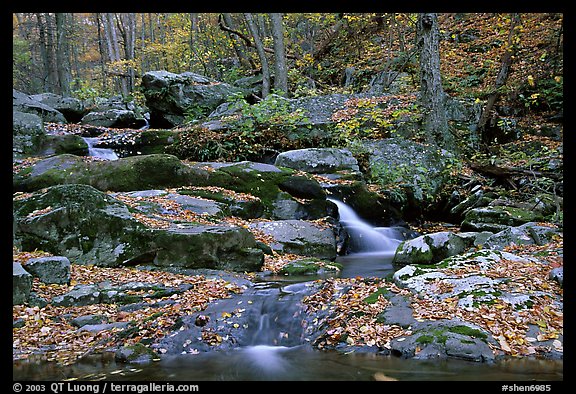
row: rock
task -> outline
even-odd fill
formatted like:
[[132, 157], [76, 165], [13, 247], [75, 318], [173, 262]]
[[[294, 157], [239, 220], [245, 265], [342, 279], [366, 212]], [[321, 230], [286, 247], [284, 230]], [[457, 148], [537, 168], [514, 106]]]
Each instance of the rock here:
[[152, 262], [160, 266], [180, 266], [198, 268], [215, 268], [237, 270], [258, 270], [263, 262], [263, 252], [257, 248], [253, 235], [245, 228], [226, 225], [207, 226], [189, 222], [175, 223], [160, 227], [150, 227], [140, 221], [124, 203], [88, 185], [73, 184], [49, 187], [45, 192], [34, 193], [31, 197], [14, 201], [14, 216], [16, 223], [15, 237], [19, 239], [24, 250], [42, 249], [67, 257], [80, 264], [97, 264], [103, 266], [117, 266], [136, 261]]
[[316, 174], [331, 173], [337, 172], [342, 170], [359, 171], [358, 163], [350, 151], [346, 149], [328, 148], [308, 148], [283, 152], [278, 155], [275, 162], [275, 166], [281, 166]]
[[416, 238], [404, 241], [399, 245], [393, 260], [393, 264], [397, 265], [416, 264], [432, 264], [437, 263], [450, 256], [458, 255], [466, 250], [468, 246], [464, 239], [458, 235], [448, 231], [433, 233], [420, 236]]
[[30, 295], [28, 301], [28, 305], [32, 306], [32, 307], [36, 306], [40, 308], [42, 308], [46, 307], [49, 303], [45, 298], [41, 297], [36, 293], [32, 291], [31, 290]]
[[24, 319], [20, 318], [13, 320], [13, 328], [20, 328], [24, 327], [26, 323]]
[[549, 274], [549, 278], [552, 280], [554, 280], [559, 283], [562, 288], [563, 286], [563, 267], [556, 267], [551, 270]]
[[13, 111], [17, 111], [27, 113], [34, 114], [40, 117], [44, 122], [67, 123], [66, 119], [62, 113], [51, 107], [37, 100], [26, 94], [13, 89]]
[[496, 358], [488, 344], [489, 334], [480, 327], [457, 319], [425, 322], [416, 322], [412, 327], [413, 335], [394, 338], [390, 343], [392, 353], [406, 358], [423, 359], [438, 359], [455, 358], [478, 362], [492, 362]]
[[62, 306], [66, 307], [75, 306], [83, 306], [96, 304], [100, 303], [100, 291], [96, 285], [76, 285], [74, 289], [67, 293], [59, 296], [54, 297], [52, 300], [52, 304], [56, 306]]
[[470, 209], [478, 207], [482, 207], [488, 205], [491, 200], [492, 199], [484, 198], [484, 193], [482, 189], [478, 185], [478, 190], [475, 191], [470, 195], [453, 207], [451, 208], [450, 213], [456, 217], [462, 218], [465, 212]]
[[336, 257], [336, 241], [333, 229], [321, 227], [313, 223], [301, 220], [278, 220], [280, 221], [260, 222], [255, 222], [250, 225], [250, 228], [261, 231], [274, 238], [274, 242], [269, 246], [275, 251], [281, 253], [291, 253], [305, 256], [316, 257], [321, 259], [334, 260]]
[[41, 147], [41, 156], [67, 154], [71, 154], [81, 156], [87, 156], [89, 152], [89, 147], [85, 140], [81, 136], [73, 134], [66, 134], [62, 135], [47, 135], [45, 140]]
[[14, 157], [31, 155], [36, 154], [40, 151], [42, 145], [47, 138], [43, 125], [42, 120], [38, 115], [31, 113], [26, 113], [14, 110], [13, 113], [13, 153]]
[[461, 225], [462, 231], [491, 231], [496, 233], [505, 229], [509, 226], [517, 226], [529, 222], [536, 222], [543, 221], [544, 217], [540, 213], [525, 209], [506, 206], [488, 206], [480, 208], [474, 208], [467, 211]]
[[501, 250], [505, 247], [511, 245], [528, 245], [532, 244], [543, 245], [550, 242], [554, 234], [559, 234], [559, 229], [545, 226], [540, 226], [533, 222], [529, 222], [520, 226], [514, 227], [509, 227], [487, 238], [484, 244], [484, 246], [488, 248]]
[[37, 163], [32, 167], [32, 171], [27, 171], [23, 174], [15, 174], [13, 180], [15, 190], [31, 191], [50, 186], [61, 184], [86, 184], [91, 185], [101, 190], [126, 191], [143, 190], [161, 187], [172, 187], [190, 183], [200, 171], [195, 171], [186, 166], [175, 156], [163, 154], [127, 157], [117, 160], [101, 162], [84, 162], [81, 158], [71, 155], [61, 155], [45, 159]]
[[89, 125], [97, 127], [131, 128], [139, 128], [142, 124], [142, 120], [134, 111], [123, 109], [109, 109], [104, 111], [92, 111], [83, 116], [80, 123], [84, 125]]
[[151, 349], [141, 343], [137, 343], [133, 345], [125, 345], [117, 350], [115, 354], [115, 360], [119, 362], [130, 363], [147, 363], [159, 358], [157, 353], [156, 353]]
[[186, 115], [192, 109], [198, 113], [198, 117], [204, 117], [230, 98], [233, 94], [249, 94], [242, 89], [190, 72], [185, 72], [181, 74], [176, 74], [162, 70], [146, 72], [142, 78], [142, 87], [146, 100], [146, 104], [150, 111], [150, 122], [156, 127], [172, 127], [183, 123]]
[[[389, 198], [396, 208], [403, 213], [403, 217], [407, 220], [418, 215], [422, 211], [422, 207], [430, 204], [425, 202], [440, 192], [443, 186], [450, 176], [450, 168], [454, 165], [455, 157], [449, 152], [398, 137], [381, 140], [365, 141], [359, 149], [368, 156], [368, 166], [369, 174], [364, 175], [373, 178], [381, 185], [383, 192], [389, 194]], [[387, 191], [387, 185], [392, 189]], [[399, 183], [402, 187], [398, 188]]]
[[84, 331], [92, 333], [98, 333], [104, 331], [115, 329], [122, 329], [126, 328], [131, 324], [128, 322], [113, 322], [115, 323], [99, 324], [88, 324], [83, 326], [78, 329], [79, 332], [84, 332]]
[[42, 282], [50, 284], [69, 284], [71, 279], [70, 261], [66, 257], [60, 256], [52, 256], [50, 257], [32, 258], [27, 261], [26, 266], [27, 271], [31, 273], [34, 277], [38, 277]]
[[80, 327], [78, 328], [88, 325], [93, 325], [106, 323], [108, 322], [108, 318], [106, 316], [102, 315], [82, 315], [84, 316], [79, 316], [71, 320], [70, 322], [73, 326]]
[[247, 230], [241, 227], [223, 226], [192, 226], [187, 228], [175, 229], [169, 229], [157, 232], [154, 238], [153, 242], [157, 249], [154, 263], [159, 266], [178, 266], [194, 268], [210, 268], [227, 269], [237, 271], [258, 271], [264, 263], [263, 251], [257, 248], [253, 235]]
[[408, 328], [417, 322], [416, 321], [413, 316], [412, 309], [410, 306], [410, 300], [403, 296], [395, 295], [388, 300], [392, 303], [386, 309], [377, 316], [377, 322], [383, 323], [389, 325], [397, 325], [404, 328]]
[[81, 100], [71, 97], [65, 97], [52, 93], [43, 93], [32, 95], [29, 97], [62, 113], [68, 123], [76, 123], [80, 122], [81, 118], [86, 114], [87, 110]]
[[13, 262], [13, 305], [17, 305], [26, 303], [30, 295], [32, 284], [33, 279], [31, 274], [26, 271], [19, 263]]

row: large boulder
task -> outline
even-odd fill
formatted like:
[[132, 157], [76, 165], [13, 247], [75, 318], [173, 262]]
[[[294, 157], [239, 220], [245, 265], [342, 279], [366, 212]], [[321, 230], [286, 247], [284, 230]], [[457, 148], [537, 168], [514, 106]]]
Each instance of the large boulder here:
[[157, 154], [127, 157], [112, 161], [87, 162], [76, 156], [65, 154], [38, 161], [34, 164], [15, 173], [13, 177], [14, 191], [31, 191], [59, 184], [87, 184], [103, 191], [133, 191], [193, 185], [199, 187], [219, 187], [255, 197], [244, 201], [233, 201], [223, 196], [223, 201], [229, 205], [230, 213], [246, 218], [264, 217], [274, 219], [318, 219], [327, 215], [328, 205], [324, 191], [317, 181], [304, 175], [295, 175], [293, 170], [283, 169], [267, 164], [251, 162], [226, 163], [204, 162], [186, 164], [173, 155]]
[[336, 258], [336, 241], [334, 230], [329, 227], [323, 227], [311, 222], [300, 220], [281, 220], [277, 221], [253, 222], [249, 227], [272, 237], [273, 241], [269, 246], [275, 251], [281, 253], [289, 253], [312, 257], [316, 257], [322, 259], [332, 260]]
[[187, 114], [193, 113], [200, 117], [206, 116], [218, 106], [234, 95], [245, 94], [245, 90], [190, 72], [185, 72], [181, 74], [176, 74], [163, 70], [146, 72], [142, 78], [142, 86], [147, 106], [150, 110], [150, 122], [155, 127], [171, 127], [182, 124]]
[[256, 248], [256, 242], [252, 234], [245, 228], [228, 225], [199, 225], [192, 220], [162, 221], [154, 217], [147, 218], [141, 211], [132, 209], [121, 201], [88, 185], [71, 184], [54, 186], [14, 201], [15, 238], [19, 239], [23, 250], [43, 249], [57, 255], [65, 256], [76, 263], [109, 266], [117, 266], [134, 262], [151, 262], [160, 266], [170, 265], [197, 268], [218, 268], [244, 271], [259, 269], [263, 262], [263, 252]]
[[61, 113], [69, 123], [78, 123], [86, 113], [87, 111], [83, 102], [77, 98], [69, 97], [65, 97], [52, 93], [33, 94], [29, 97], [40, 102], [41, 103], [53, 108]]
[[432, 264], [437, 263], [445, 258], [463, 253], [468, 247], [466, 240], [458, 235], [448, 231], [433, 233], [424, 235], [402, 242], [398, 247], [393, 260], [394, 265], [419, 264]]
[[84, 138], [75, 134], [54, 135], [48, 134], [45, 139], [42, 145], [40, 155], [45, 156], [52, 155], [69, 154], [81, 156], [86, 156], [89, 152], [89, 146]]
[[125, 109], [110, 109], [103, 111], [91, 111], [81, 118], [80, 124], [89, 125], [97, 127], [131, 128], [136, 128], [141, 127], [144, 123], [142, 119], [133, 111]]
[[67, 123], [66, 119], [63, 114], [50, 106], [39, 101], [26, 94], [13, 89], [13, 111], [18, 111], [38, 115], [44, 122]]
[[160, 187], [170, 187], [188, 184], [193, 172], [175, 156], [160, 154], [128, 157], [120, 160], [97, 162], [86, 162], [79, 157], [67, 154], [63, 154], [45, 159], [36, 163], [33, 167], [15, 175], [13, 180], [15, 190], [30, 191], [53, 185], [78, 183], [91, 185], [100, 190], [128, 191], [149, 189]]
[[13, 262], [13, 305], [24, 304], [29, 298], [32, 285], [32, 275], [25, 270], [23, 268], [20, 263]]
[[69, 284], [71, 279], [71, 268], [69, 259], [62, 256], [53, 256], [49, 257], [32, 258], [27, 261], [25, 266], [27, 271], [44, 283], [51, 284]]
[[310, 148], [287, 151], [279, 154], [276, 159], [275, 166], [281, 166], [316, 174], [332, 173], [344, 170], [357, 172], [359, 170], [358, 163], [350, 151], [346, 149], [328, 148]]
[[42, 119], [37, 114], [21, 112], [15, 110], [13, 113], [13, 157], [37, 154], [47, 138], [43, 125]]
[[401, 138], [387, 138], [389, 139], [367, 141], [362, 143], [361, 154], [367, 156], [369, 174], [365, 174], [381, 186], [384, 193], [388, 194], [390, 200], [396, 204], [398, 209], [402, 211], [406, 219], [419, 215], [432, 199], [438, 195], [445, 183], [450, 177], [450, 173], [456, 159], [450, 152], [434, 147]]
[[489, 206], [478, 208], [472, 208], [467, 211], [461, 224], [462, 231], [487, 231], [498, 232], [504, 230], [510, 226], [518, 226], [530, 222], [536, 222], [544, 220], [544, 216], [539, 212], [525, 208], [498, 205], [496, 206]]
[[553, 239], [554, 235], [559, 234], [560, 230], [556, 227], [539, 225], [533, 222], [530, 222], [514, 227], [509, 227], [487, 238], [483, 245], [487, 248], [501, 250], [510, 245], [530, 245], [535, 244], [541, 246], [547, 244]]

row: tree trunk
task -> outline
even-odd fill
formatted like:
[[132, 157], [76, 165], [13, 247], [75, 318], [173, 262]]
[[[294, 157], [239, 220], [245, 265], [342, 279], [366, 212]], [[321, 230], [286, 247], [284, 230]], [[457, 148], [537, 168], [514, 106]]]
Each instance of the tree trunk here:
[[[229, 36], [232, 41], [233, 48], [241, 64], [244, 68], [249, 70], [256, 67], [246, 54], [243, 45], [238, 36], [228, 31]], [[225, 23], [230, 29], [235, 30], [235, 26], [232, 18], [229, 13], [222, 13], [222, 16]]]
[[421, 104], [424, 112], [423, 123], [425, 134], [426, 143], [437, 145], [448, 150], [455, 150], [455, 145], [454, 138], [449, 130], [444, 103], [445, 95], [441, 82], [439, 48], [439, 32], [437, 15], [433, 13], [419, 13], [417, 23], [418, 41], [420, 52], [420, 82]]
[[[111, 53], [111, 62], [117, 62], [121, 60], [120, 53], [118, 45], [118, 38], [116, 26], [114, 22], [115, 16], [111, 13], [107, 13], [107, 18], [110, 39]], [[120, 77], [119, 80], [121, 93], [125, 98], [128, 94], [128, 88], [126, 79], [124, 77]]]
[[36, 15], [39, 33], [39, 47], [43, 65], [43, 90], [48, 92], [59, 93], [58, 76], [55, 64], [55, 52], [52, 26], [49, 13], [37, 13]]
[[270, 16], [272, 24], [272, 31], [274, 50], [274, 56], [275, 60], [274, 62], [275, 72], [274, 87], [277, 91], [287, 95], [288, 91], [286, 52], [284, 42], [284, 30], [282, 20], [282, 15], [279, 13], [270, 13]]
[[57, 69], [59, 86], [61, 94], [66, 97], [70, 95], [70, 86], [71, 78], [70, 61], [68, 40], [68, 36], [67, 32], [68, 28], [67, 23], [67, 13], [55, 13], [56, 25], [56, 34], [57, 38], [56, 55], [56, 65]]
[[[96, 13], [96, 20], [98, 36], [98, 44], [100, 55], [100, 62], [102, 75], [101, 79], [102, 83], [102, 90], [105, 91], [107, 90], [107, 81], [105, 76], [106, 66], [105, 68], [106, 60], [109, 56], [104, 47], [102, 43], [104, 41], [108, 42], [107, 36], [106, 32], [107, 30], [104, 23], [104, 14], [100, 15], [100, 13]], [[101, 36], [104, 31], [104, 37]]]
[[257, 28], [255, 24], [251, 13], [244, 13], [244, 15], [250, 31], [253, 37], [255, 46], [261, 63], [262, 69], [262, 75], [263, 79], [262, 84], [262, 98], [265, 98], [270, 92], [270, 75], [268, 63], [264, 49], [264, 47]]
[[477, 128], [482, 141], [487, 142], [488, 140], [486, 134], [488, 121], [491, 117], [491, 114], [494, 106], [501, 93], [500, 89], [506, 84], [512, 63], [513, 47], [512, 39], [514, 35], [515, 28], [520, 22], [520, 17], [518, 13], [513, 13], [511, 20], [511, 25], [508, 37], [506, 50], [502, 56], [501, 63], [501, 67], [497, 76], [493, 92], [489, 96], [485, 107], [483, 110], [478, 123]]

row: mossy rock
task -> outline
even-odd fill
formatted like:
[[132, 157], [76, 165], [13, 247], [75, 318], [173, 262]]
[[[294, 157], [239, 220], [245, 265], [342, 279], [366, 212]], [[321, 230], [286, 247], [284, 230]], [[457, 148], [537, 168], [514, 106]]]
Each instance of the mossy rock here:
[[159, 355], [151, 349], [141, 343], [137, 343], [133, 345], [125, 345], [117, 350], [115, 354], [115, 360], [119, 362], [130, 363], [148, 363], [154, 360], [159, 359]]
[[185, 223], [167, 228], [150, 227], [136, 219], [126, 204], [88, 185], [74, 184], [70, 185], [58, 185], [14, 201], [13, 210], [15, 225], [14, 237], [18, 240], [23, 250], [41, 249], [56, 255], [65, 256], [76, 263], [114, 266], [145, 261], [161, 266], [169, 265], [198, 268], [214, 268], [244, 271], [259, 270], [263, 263], [263, 252], [257, 247], [253, 234], [245, 228], [233, 226], [207, 226]]
[[19, 173], [14, 176], [13, 181], [15, 191], [32, 191], [59, 184], [87, 184], [104, 191], [128, 191], [181, 186], [204, 174], [191, 169], [174, 156], [164, 154], [148, 155], [128, 157], [113, 161], [91, 162], [86, 162], [74, 155], [65, 154], [40, 161], [34, 165], [32, 171], [28, 171], [26, 175]]
[[87, 143], [81, 136], [73, 134], [67, 134], [63, 135], [47, 135], [44, 143], [42, 147], [43, 155], [54, 154], [58, 155], [63, 154], [71, 154], [80, 156], [84, 156], [88, 155], [89, 148]]
[[543, 221], [544, 217], [541, 213], [531, 210], [507, 206], [490, 206], [488, 207], [476, 208], [468, 210], [461, 225], [462, 231], [489, 231], [498, 232], [503, 230], [508, 226], [518, 226], [530, 222], [536, 222]]

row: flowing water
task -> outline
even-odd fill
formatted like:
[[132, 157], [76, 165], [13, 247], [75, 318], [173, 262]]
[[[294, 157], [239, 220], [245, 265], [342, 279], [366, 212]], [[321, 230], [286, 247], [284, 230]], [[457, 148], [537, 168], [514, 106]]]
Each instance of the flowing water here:
[[111, 149], [107, 148], [96, 148], [96, 146], [101, 139], [97, 137], [83, 137], [84, 141], [88, 144], [88, 155], [97, 158], [104, 160], [116, 160], [119, 158], [115, 151]]
[[338, 200], [330, 199], [338, 208], [339, 216], [339, 221], [349, 235], [348, 243], [346, 248], [348, 253], [344, 256], [340, 256], [335, 260], [343, 265], [343, 270], [340, 276], [346, 278], [359, 276], [364, 277], [385, 277], [394, 272], [392, 261], [397, 247], [404, 239], [403, 233], [400, 229], [393, 227], [374, 227], [364, 220], [360, 218], [352, 208], [346, 204]]
[[[73, 378], [84, 380], [169, 381], [272, 381], [279, 380], [302, 381], [366, 381], [370, 380], [463, 381], [563, 381], [563, 360], [506, 359], [490, 364], [456, 360], [417, 360], [367, 353], [350, 352], [346, 354], [338, 351], [314, 349], [305, 339], [301, 299], [312, 291], [313, 278], [293, 282], [272, 277], [256, 283], [239, 296], [243, 305], [247, 305], [241, 325], [247, 327], [238, 337], [238, 346], [232, 349], [194, 352], [165, 357], [160, 361], [145, 365], [119, 364], [114, 360], [113, 353], [87, 357], [72, 365], [63, 367], [44, 362], [18, 361], [13, 363], [13, 380], [58, 380]], [[340, 221], [351, 237], [350, 247], [351, 253], [338, 259], [344, 266], [341, 276], [384, 276], [394, 271], [391, 263], [396, 247], [403, 239], [401, 230], [391, 228], [373, 228], [359, 217], [346, 204], [333, 200], [339, 209]], [[202, 313], [217, 316], [239, 304], [238, 298], [215, 301]]]

